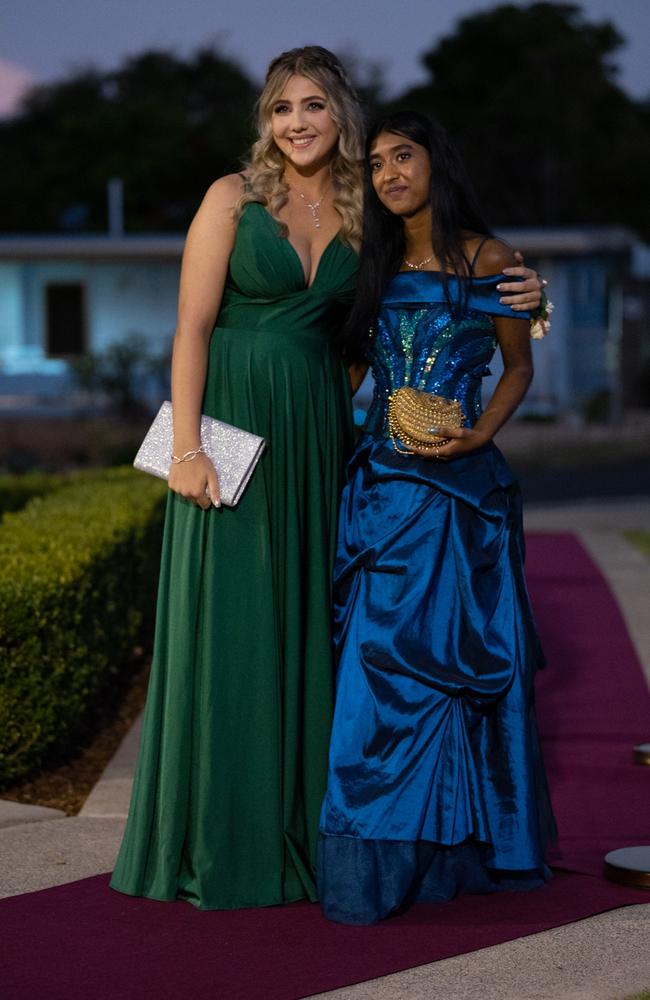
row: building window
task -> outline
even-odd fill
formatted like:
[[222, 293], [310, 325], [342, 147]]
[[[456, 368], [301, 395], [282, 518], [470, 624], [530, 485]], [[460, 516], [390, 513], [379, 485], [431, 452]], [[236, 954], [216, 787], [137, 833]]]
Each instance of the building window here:
[[85, 303], [84, 286], [79, 283], [58, 283], [46, 285], [46, 330], [47, 342], [45, 346], [49, 357], [82, 355], [86, 350], [85, 311]]

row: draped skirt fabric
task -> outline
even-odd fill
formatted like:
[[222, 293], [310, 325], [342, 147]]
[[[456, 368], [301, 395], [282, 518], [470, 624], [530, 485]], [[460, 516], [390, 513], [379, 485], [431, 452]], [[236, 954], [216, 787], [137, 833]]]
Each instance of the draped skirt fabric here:
[[213, 337], [203, 412], [265, 436], [268, 446], [237, 509], [203, 511], [173, 494], [169, 496], [163, 547], [154, 656], [130, 815], [111, 885], [119, 891], [163, 900], [184, 898], [205, 909], [266, 905], [314, 897], [318, 814], [325, 789], [327, 750], [333, 698], [330, 603], [338, 499], [345, 453], [351, 434], [349, 386], [346, 371], [321, 334], [283, 336], [283, 331], [216, 328]]
[[365, 436], [351, 461], [341, 509], [335, 575], [335, 635], [338, 663], [337, 696], [330, 753], [328, 788], [322, 811], [319, 856], [319, 890], [325, 915], [347, 923], [371, 923], [414, 899], [448, 899], [461, 890], [480, 892], [540, 885], [548, 875], [543, 854], [555, 831], [535, 723], [533, 677], [543, 660], [524, 580], [520, 493], [506, 462], [493, 444], [454, 462], [442, 463], [398, 455], [386, 441]]

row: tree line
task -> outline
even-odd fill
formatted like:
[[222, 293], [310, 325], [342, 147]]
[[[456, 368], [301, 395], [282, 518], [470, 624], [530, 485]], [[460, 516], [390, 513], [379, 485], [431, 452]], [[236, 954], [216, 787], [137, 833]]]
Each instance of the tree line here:
[[[647, 165], [650, 161], [650, 100], [634, 101], [617, 83], [616, 56], [625, 42], [611, 22], [588, 22], [578, 4], [539, 2], [522, 7], [506, 3], [460, 20], [454, 30], [421, 56], [427, 79], [421, 85], [387, 101], [377, 67], [358, 82], [370, 116], [399, 107], [417, 108], [438, 118], [455, 135], [489, 219], [496, 225], [624, 224], [650, 242], [650, 199], [645, 197]], [[30, 92], [18, 115], [0, 125], [2, 211], [0, 229], [6, 232], [99, 231], [106, 228], [106, 182], [114, 176], [124, 179], [126, 227], [129, 232], [182, 230], [187, 226], [206, 188], [215, 178], [238, 167], [253, 137], [253, 110], [258, 87], [233, 60], [208, 47], [185, 59], [169, 52], [150, 51], [128, 59], [115, 71], [83, 70]]]

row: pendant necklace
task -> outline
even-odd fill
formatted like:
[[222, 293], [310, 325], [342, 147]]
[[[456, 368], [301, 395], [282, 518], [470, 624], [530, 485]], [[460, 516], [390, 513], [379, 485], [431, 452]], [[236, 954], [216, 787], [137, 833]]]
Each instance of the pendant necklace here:
[[299, 191], [295, 191], [303, 201], [308, 209], [310, 210], [316, 229], [319, 229], [321, 225], [318, 211], [328, 189], [326, 189], [323, 193], [318, 201], [311, 203], [313, 202], [308, 201], [304, 194]]
[[419, 262], [414, 263], [403, 257], [403, 262], [409, 269], [414, 270], [421, 270], [425, 265], [429, 263], [433, 260], [435, 255], [433, 254]]

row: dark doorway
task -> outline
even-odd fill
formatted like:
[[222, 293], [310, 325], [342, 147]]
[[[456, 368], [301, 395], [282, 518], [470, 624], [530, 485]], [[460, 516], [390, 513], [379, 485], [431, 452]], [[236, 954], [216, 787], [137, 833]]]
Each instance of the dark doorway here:
[[79, 283], [66, 283], [64, 284], [49, 284], [46, 288], [46, 330], [47, 338], [46, 350], [49, 357], [82, 355], [86, 348], [85, 323], [85, 303], [84, 286]]

